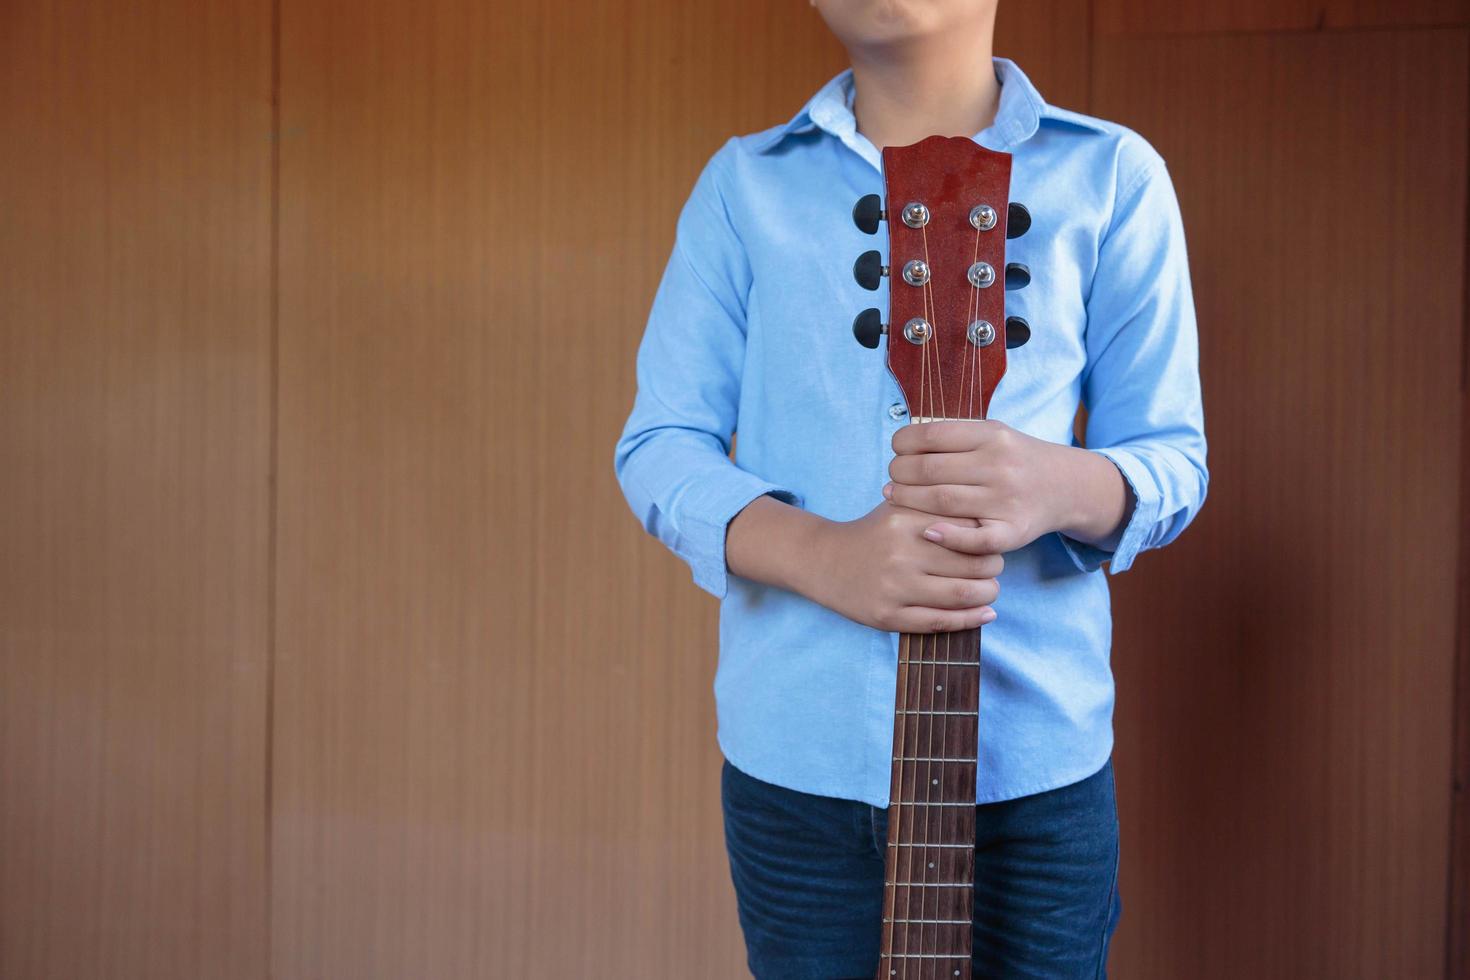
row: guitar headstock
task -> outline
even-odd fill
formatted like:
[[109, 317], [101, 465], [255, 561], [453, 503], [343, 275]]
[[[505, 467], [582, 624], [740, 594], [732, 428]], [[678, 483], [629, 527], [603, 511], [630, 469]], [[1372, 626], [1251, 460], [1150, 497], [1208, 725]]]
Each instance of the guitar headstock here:
[[908, 146], [884, 148], [882, 158], [887, 206], [874, 194], [860, 199], [852, 212], [857, 227], [871, 235], [883, 220], [888, 224], [891, 271], [876, 249], [864, 253], [853, 266], [856, 280], [867, 289], [877, 289], [884, 277], [890, 277], [889, 314], [886, 324], [878, 308], [865, 309], [853, 322], [854, 334], [863, 345], [874, 349], [884, 334], [888, 336], [888, 364], [906, 399], [912, 420], [985, 418], [993, 391], [1006, 370], [1006, 350], [1027, 342], [1031, 328], [1021, 317], [1005, 317], [1005, 291], [1024, 287], [1031, 279], [1025, 265], [1006, 262], [1006, 240], [1023, 234], [1031, 224], [1026, 207], [1009, 201], [1011, 155], [986, 149], [970, 139], [934, 136]]

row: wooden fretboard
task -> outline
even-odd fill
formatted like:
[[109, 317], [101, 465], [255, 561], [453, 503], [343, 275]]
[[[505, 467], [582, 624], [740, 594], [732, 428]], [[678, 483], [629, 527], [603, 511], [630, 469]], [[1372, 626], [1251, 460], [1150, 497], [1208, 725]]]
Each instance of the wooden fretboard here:
[[913, 978], [971, 978], [971, 969], [980, 635], [978, 629], [954, 633], [900, 635], [881, 951], [877, 980]]

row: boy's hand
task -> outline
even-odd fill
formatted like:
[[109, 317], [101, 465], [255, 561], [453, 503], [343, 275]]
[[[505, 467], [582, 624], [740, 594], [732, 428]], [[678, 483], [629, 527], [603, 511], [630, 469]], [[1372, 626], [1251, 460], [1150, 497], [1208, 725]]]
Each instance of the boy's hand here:
[[[924, 539], [923, 530], [935, 522], [934, 516], [885, 502], [854, 522], [825, 522], [814, 538], [810, 566], [813, 572], [801, 591], [815, 601], [855, 621], [884, 631], [920, 633], [961, 631], [986, 624], [997, 616], [990, 606], [1000, 592], [996, 579], [1005, 564], [999, 554], [979, 555], [961, 554]], [[974, 526], [974, 522], [958, 519], [954, 524]]]
[[908, 424], [898, 431], [892, 441], [896, 456], [888, 469], [893, 482], [884, 487], [884, 496], [895, 504], [952, 520], [931, 521], [923, 531], [927, 538], [959, 552], [974, 555], [1003, 553], [1019, 549], [1044, 534], [1057, 529], [1089, 542], [1103, 542], [1121, 525], [1127, 499], [1121, 476], [1107, 458], [1075, 447], [1060, 445], [1026, 435], [996, 420]]

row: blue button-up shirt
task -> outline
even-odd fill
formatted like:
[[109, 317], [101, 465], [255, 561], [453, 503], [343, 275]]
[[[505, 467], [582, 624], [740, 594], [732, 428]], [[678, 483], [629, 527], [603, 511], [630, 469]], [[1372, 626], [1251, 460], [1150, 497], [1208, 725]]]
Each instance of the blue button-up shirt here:
[[[695, 583], [722, 599], [716, 694], [719, 745], [732, 764], [756, 777], [797, 791], [888, 804], [898, 637], [853, 622], [796, 594], [730, 575], [723, 553], [727, 524], [749, 501], [768, 493], [836, 522], [858, 518], [880, 503], [896, 429], [907, 422], [904, 400], [881, 355], [855, 343], [848, 324], [874, 297], [852, 281], [852, 259], [876, 243], [851, 224], [853, 201], [882, 189], [880, 152], [855, 128], [850, 70], [831, 80], [785, 125], [728, 141], [704, 167], [678, 220], [676, 240], [638, 351], [636, 401], [614, 453], [624, 495], [646, 528], [690, 565]], [[1008, 259], [1030, 266], [1032, 284], [1007, 296], [1008, 310], [1032, 324], [1031, 342], [1012, 352], [988, 414], [1035, 437], [1070, 445], [1079, 401], [1087, 408], [1086, 446], [1112, 460], [1134, 492], [1134, 506], [1114, 550], [1105, 551], [1051, 532], [1006, 557], [995, 623], [983, 628], [978, 802], [1008, 799], [1068, 784], [1098, 771], [1112, 749], [1109, 591], [1100, 565], [1121, 573], [1141, 551], [1173, 541], [1202, 506], [1207, 482], [1195, 322], [1180, 212], [1163, 160], [1140, 136], [1125, 127], [1048, 105], [1013, 62], [994, 60], [1001, 87], [997, 117], [975, 140], [1014, 155], [1011, 199], [1029, 206], [1032, 230], [1008, 244]]]

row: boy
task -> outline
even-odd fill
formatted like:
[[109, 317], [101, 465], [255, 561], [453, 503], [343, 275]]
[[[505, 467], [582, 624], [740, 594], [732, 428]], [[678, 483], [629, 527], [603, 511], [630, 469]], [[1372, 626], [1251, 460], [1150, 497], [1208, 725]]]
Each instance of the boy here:
[[[872, 978], [878, 959], [898, 633], [984, 629], [975, 862], [974, 976], [1101, 977], [1117, 915], [1117, 824], [1111, 767], [1110, 615], [1102, 562], [1121, 573], [1141, 550], [1173, 541], [1203, 504], [1207, 480], [1194, 318], [1180, 214], [1163, 160], [1131, 130], [1046, 104], [1015, 64], [990, 56], [996, 0], [813, 0], [852, 62], [785, 125], [729, 141], [709, 160], [680, 216], [674, 247], [638, 355], [638, 396], [616, 451], [616, 471], [629, 502], [649, 530], [689, 563], [696, 583], [722, 600], [716, 695], [727, 847], [751, 969], [756, 978]], [[856, 345], [843, 325], [867, 298], [848, 275], [852, 257], [870, 245], [848, 218], [857, 197], [882, 190], [879, 149], [936, 135], [965, 136], [1014, 156], [1011, 198], [1028, 206], [1035, 222], [1007, 256], [1031, 267], [1033, 284], [1007, 299], [1034, 327], [1030, 344], [1013, 351], [986, 421], [907, 424], [907, 408], [881, 357]], [[1078, 400], [1087, 407], [1086, 449], [1072, 444]], [[995, 612], [1003, 566], [1006, 599]]]

